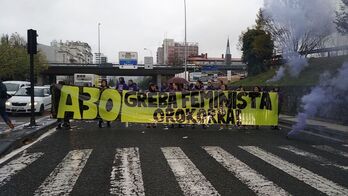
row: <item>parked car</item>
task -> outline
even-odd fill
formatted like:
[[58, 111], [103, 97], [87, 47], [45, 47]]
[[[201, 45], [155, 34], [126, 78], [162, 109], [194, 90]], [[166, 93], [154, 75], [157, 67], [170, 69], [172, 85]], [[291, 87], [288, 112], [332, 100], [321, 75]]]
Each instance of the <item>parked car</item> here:
[[[30, 113], [31, 111], [31, 107], [30, 86], [26, 86], [19, 89], [6, 103], [6, 109], [8, 113]], [[51, 97], [50, 88], [46, 86], [35, 86], [34, 89], [34, 100], [35, 112], [38, 113], [43, 114], [45, 110], [47, 110], [51, 108]]]
[[23, 87], [30, 86], [30, 82], [24, 81], [5, 81], [2, 83], [4, 83], [7, 89], [7, 94], [12, 95], [14, 95], [19, 89]]

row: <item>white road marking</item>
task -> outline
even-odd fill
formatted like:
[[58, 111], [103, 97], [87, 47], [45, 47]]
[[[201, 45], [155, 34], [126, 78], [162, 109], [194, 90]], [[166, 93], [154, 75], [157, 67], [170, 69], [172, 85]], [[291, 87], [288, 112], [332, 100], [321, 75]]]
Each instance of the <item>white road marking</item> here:
[[242, 182], [247, 185], [250, 189], [254, 191], [256, 195], [267, 195], [271, 196], [276, 195], [291, 195], [281, 188], [253, 169], [246, 164], [239, 160], [235, 157], [221, 148], [214, 146], [210, 147], [202, 147], [206, 152], [235, 176]]
[[336, 167], [344, 170], [348, 170], [348, 166], [344, 166], [334, 163], [327, 159], [323, 157], [316, 155], [313, 153], [302, 150], [292, 146], [279, 146], [279, 148], [293, 153], [297, 155], [317, 161], [321, 163], [321, 165], [327, 165]]
[[211, 184], [204, 176], [196, 167], [179, 147], [163, 147], [161, 149], [170, 167], [173, 172], [180, 187], [184, 194], [184, 195], [191, 196], [216, 195], [220, 195]]
[[311, 146], [317, 149], [331, 153], [337, 155], [342, 156], [348, 158], [348, 153], [343, 151], [338, 150], [330, 146], [324, 145], [313, 145]]
[[130, 195], [143, 196], [145, 195], [143, 179], [142, 178], [141, 164], [140, 162], [139, 149], [135, 147], [136, 148], [120, 148], [116, 149], [116, 152], [113, 164], [110, 180], [111, 187], [110, 188], [110, 195]]
[[21, 156], [11, 161], [4, 166], [0, 168], [0, 187], [4, 185], [16, 174], [20, 171], [24, 169], [29, 165], [35, 161], [43, 155], [43, 153], [28, 153], [30, 154], [23, 153]]
[[0, 160], [0, 164], [2, 164], [13, 157], [20, 153], [24, 151], [28, 148], [40, 141], [56, 132], [58, 130], [55, 128], [53, 128], [42, 135], [37, 139], [31, 143], [23, 146], [22, 147], [17, 149], [6, 155], [2, 158]]
[[82, 150], [74, 150], [69, 152], [62, 161], [53, 171], [35, 192], [35, 195], [69, 195], [73, 188], [88, 159], [92, 151], [91, 149], [86, 149]]
[[343, 145], [344, 147], [348, 147], [348, 145]]
[[348, 189], [335, 183], [304, 168], [295, 165], [284, 160], [279, 157], [254, 146], [240, 146], [242, 149], [259, 158], [271, 165], [281, 170], [303, 182], [320, 191], [328, 195], [348, 195]]

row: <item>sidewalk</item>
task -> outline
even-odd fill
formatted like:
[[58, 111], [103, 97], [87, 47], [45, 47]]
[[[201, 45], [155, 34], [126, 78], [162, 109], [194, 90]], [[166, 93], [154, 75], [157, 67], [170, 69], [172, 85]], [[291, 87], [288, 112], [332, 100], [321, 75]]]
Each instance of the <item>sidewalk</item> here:
[[51, 118], [47, 116], [36, 120], [37, 126], [33, 128], [26, 127], [29, 123], [24, 124], [16, 127], [14, 129], [7, 132], [0, 132], [0, 157], [1, 157], [15, 149], [20, 147], [23, 146], [26, 141], [29, 141], [35, 139], [39, 137], [51, 128], [55, 126], [56, 122], [56, 119], [51, 119]]
[[[340, 140], [343, 142], [347, 142], [348, 140], [348, 126], [343, 125], [339, 124], [334, 124], [336, 123], [321, 121], [323, 120], [308, 119], [307, 122], [306, 126], [305, 131], [309, 131], [313, 133], [322, 135], [325, 137], [332, 137], [337, 139], [335, 140]], [[279, 118], [279, 122], [282, 124], [287, 124], [285, 125], [291, 126], [297, 122], [297, 120], [295, 116], [291, 116], [282, 114], [280, 114]]]

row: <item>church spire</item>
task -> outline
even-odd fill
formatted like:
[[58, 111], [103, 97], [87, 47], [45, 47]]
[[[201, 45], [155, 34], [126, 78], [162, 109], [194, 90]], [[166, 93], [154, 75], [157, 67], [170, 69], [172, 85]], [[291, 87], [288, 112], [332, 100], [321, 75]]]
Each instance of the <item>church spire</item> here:
[[225, 58], [225, 62], [227, 66], [230, 66], [232, 63], [232, 56], [230, 50], [230, 45], [229, 38], [228, 36], [226, 51]]

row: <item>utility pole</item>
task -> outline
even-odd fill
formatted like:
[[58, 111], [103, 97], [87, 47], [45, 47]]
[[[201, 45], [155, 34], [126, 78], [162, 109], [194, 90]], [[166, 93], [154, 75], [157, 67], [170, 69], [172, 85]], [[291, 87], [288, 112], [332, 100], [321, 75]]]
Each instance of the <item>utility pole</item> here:
[[101, 65], [101, 59], [100, 44], [100, 27], [101, 23], [98, 23], [98, 48], [99, 62], [98, 61], [99, 65], [100, 67]]
[[29, 127], [34, 127], [36, 126], [35, 117], [35, 107], [34, 102], [35, 104], [34, 95], [34, 54], [37, 54], [37, 34], [36, 30], [30, 29], [28, 30], [27, 31], [27, 51], [30, 56], [30, 89], [31, 103], [31, 115]]
[[187, 25], [186, 10], [186, 0], [184, 0], [184, 11], [185, 27], [185, 39], [184, 43], [185, 41], [184, 45], [185, 43], [184, 50], [184, 55], [185, 59], [184, 57], [185, 74], [185, 79], [188, 80], [187, 75]]

